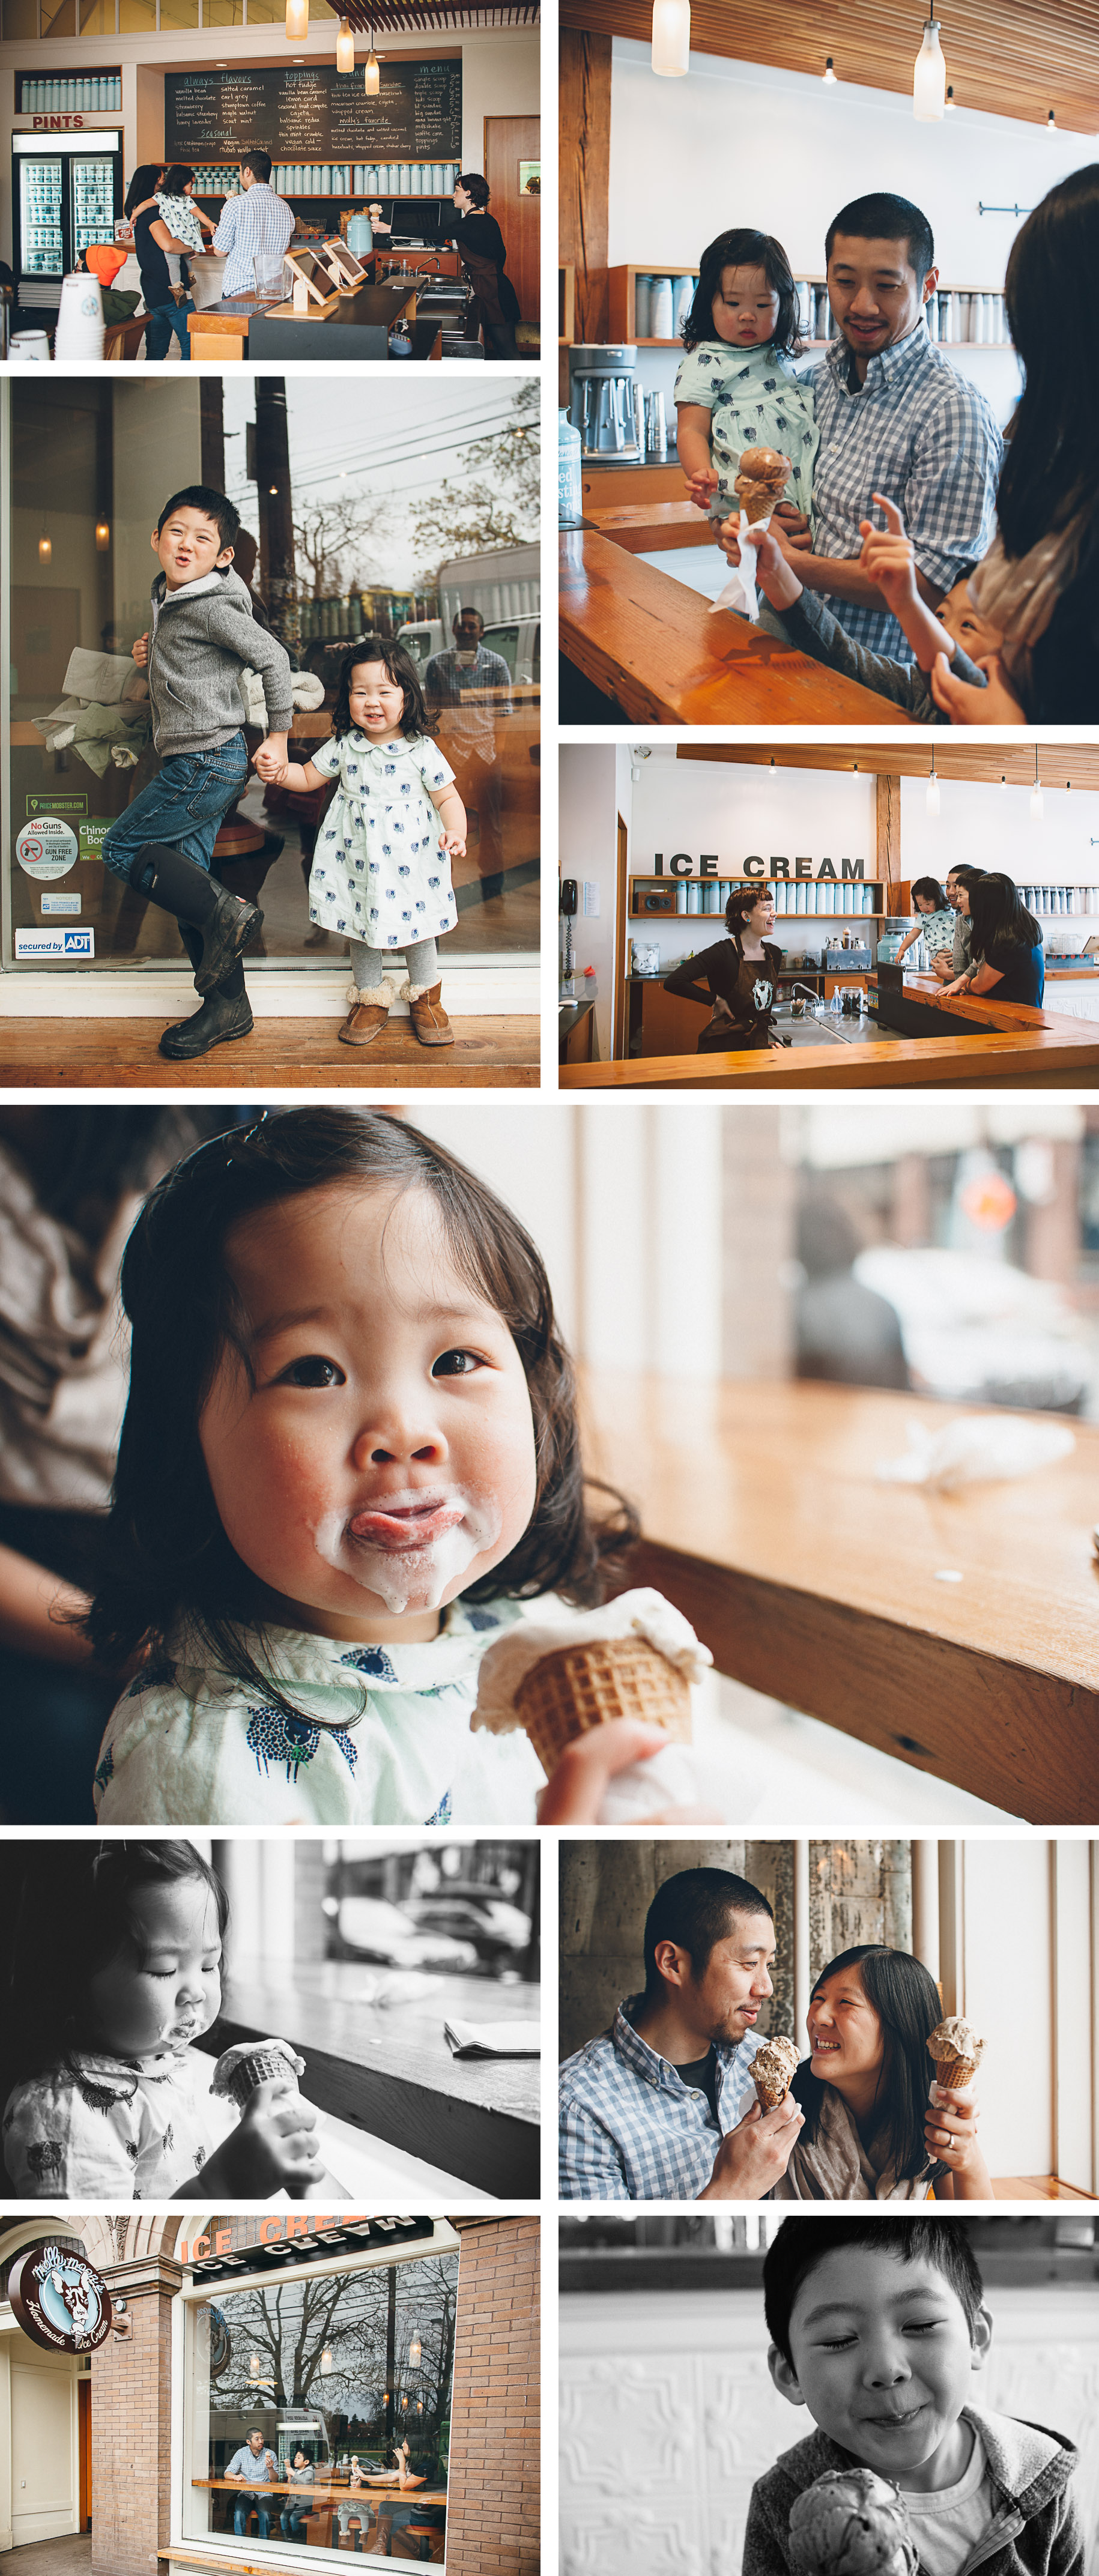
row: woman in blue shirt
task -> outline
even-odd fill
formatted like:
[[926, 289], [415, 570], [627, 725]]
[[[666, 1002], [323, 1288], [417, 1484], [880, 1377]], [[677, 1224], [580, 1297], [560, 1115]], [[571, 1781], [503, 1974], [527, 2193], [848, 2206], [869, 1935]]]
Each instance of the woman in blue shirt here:
[[943, 988], [947, 994], [971, 990], [1000, 1000], [1041, 1006], [1044, 992], [1044, 955], [1040, 924], [1023, 904], [1014, 881], [1001, 872], [989, 872], [970, 888], [969, 907], [972, 923], [971, 966], [965, 975]]

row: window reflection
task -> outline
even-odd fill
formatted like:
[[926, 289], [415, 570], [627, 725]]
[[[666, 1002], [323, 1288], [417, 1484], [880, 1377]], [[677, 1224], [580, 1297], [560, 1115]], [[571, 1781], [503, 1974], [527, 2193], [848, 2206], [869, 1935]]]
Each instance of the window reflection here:
[[256, 2540], [439, 2564], [445, 2557], [446, 2496], [458, 2269], [456, 2253], [348, 2274], [315, 2273], [218, 2295], [192, 2309], [190, 2476], [185, 2491], [185, 2534], [240, 2546]]

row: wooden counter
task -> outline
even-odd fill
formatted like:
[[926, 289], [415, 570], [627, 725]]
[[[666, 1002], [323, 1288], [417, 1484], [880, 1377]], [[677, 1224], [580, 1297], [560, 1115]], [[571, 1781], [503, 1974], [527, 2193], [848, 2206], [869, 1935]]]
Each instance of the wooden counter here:
[[420, 1990], [387, 2006], [362, 2000], [386, 1972], [352, 1962], [297, 1962], [290, 1983], [279, 1962], [260, 1957], [235, 1960], [223, 1986], [222, 2014], [207, 2044], [217, 2054], [236, 2043], [274, 2036], [290, 2042], [307, 2062], [300, 2092], [321, 2109], [499, 2197], [537, 2198], [539, 2191], [540, 2066], [533, 2058], [454, 2058], [443, 2034], [443, 2019], [454, 2014], [479, 2023], [538, 2016], [539, 1992], [529, 1985], [501, 1985], [490, 1979], [425, 1974]]
[[[615, 534], [593, 533], [590, 528], [559, 532], [559, 645], [564, 657], [595, 687], [621, 704], [631, 722], [680, 724], [841, 724], [907, 727], [911, 721], [898, 707], [729, 612], [712, 613], [707, 599], [644, 562], [621, 539], [644, 552], [659, 544], [709, 542], [707, 525], [688, 502], [656, 503], [637, 510], [624, 500], [601, 513]], [[701, 539], [692, 532], [689, 521], [702, 527]]]
[[1054, 1467], [1007, 1482], [975, 1484], [949, 1496], [875, 1481], [876, 1464], [904, 1454], [911, 1421], [938, 1430], [967, 1410], [899, 1394], [800, 1384], [720, 1383], [602, 1370], [583, 1373], [585, 1466], [625, 1491], [640, 1511], [643, 1537], [617, 1588], [653, 1583], [689, 1616], [722, 1672], [1039, 1826], [1099, 1824], [1099, 1570], [1091, 1539], [1099, 1494], [1099, 1427], [1073, 1420], [1074, 1452]]
[[[959, 1036], [882, 1037], [846, 1044], [841, 1039], [763, 1050], [654, 1055], [607, 1063], [562, 1065], [558, 1075], [560, 1089], [629, 1089], [634, 1088], [793, 1091], [955, 1086], [1068, 1087], [1090, 1091], [1099, 1087], [1099, 1024], [969, 993], [948, 998], [931, 975], [907, 980], [903, 999], [914, 1011], [922, 1006], [959, 1024]], [[698, 1027], [705, 1025], [705, 1014], [698, 1008]]]

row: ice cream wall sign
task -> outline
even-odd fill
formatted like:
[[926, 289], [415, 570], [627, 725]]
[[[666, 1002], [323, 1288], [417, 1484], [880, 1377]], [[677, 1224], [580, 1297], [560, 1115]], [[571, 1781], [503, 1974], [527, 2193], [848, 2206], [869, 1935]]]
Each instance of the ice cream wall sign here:
[[106, 2339], [112, 2327], [112, 2304], [105, 2282], [81, 2253], [40, 2240], [21, 2252], [9, 2276], [8, 2296], [15, 2319], [23, 2334], [45, 2350], [73, 2355], [95, 2351]]
[[[354, 2229], [359, 2247], [374, 2252], [419, 2238], [433, 2239], [436, 2221], [429, 2217], [380, 2218], [366, 2214], [316, 2215], [311, 2211], [300, 2215], [290, 2214], [266, 2217], [261, 2220], [254, 2243], [261, 2247], [331, 2232]], [[242, 2245], [234, 2249], [232, 2228], [225, 2227], [200, 2235], [189, 2245], [185, 2239], [176, 2249], [182, 2265], [224, 2261], [232, 2253], [252, 2250]], [[333, 2249], [350, 2252], [350, 2245]]]
[[722, 862], [717, 854], [703, 853], [698, 856], [683, 852], [671, 853], [666, 862], [663, 852], [655, 852], [651, 872], [657, 876], [714, 878], [724, 869], [746, 877], [785, 881], [866, 882], [866, 859], [841, 858], [837, 864], [829, 855], [816, 859], [808, 855], [764, 857], [755, 853], [740, 860]]

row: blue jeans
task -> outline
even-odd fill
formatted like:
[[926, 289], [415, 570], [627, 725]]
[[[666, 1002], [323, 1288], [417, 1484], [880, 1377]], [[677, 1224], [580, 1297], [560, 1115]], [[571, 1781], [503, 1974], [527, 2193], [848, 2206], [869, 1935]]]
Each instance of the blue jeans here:
[[147, 313], [145, 341], [146, 358], [151, 361], [164, 361], [168, 355], [173, 331], [179, 340], [182, 360], [189, 361], [191, 356], [190, 342], [186, 317], [195, 311], [193, 302], [189, 297], [179, 305], [173, 300], [164, 305], [149, 309]]
[[243, 735], [239, 732], [217, 751], [169, 755], [160, 772], [111, 826], [102, 843], [102, 856], [107, 867], [125, 882], [130, 882], [130, 867], [143, 845], [158, 840], [177, 846], [183, 854], [209, 872], [218, 828], [248, 776], [248, 757]]
[[310, 2509], [307, 2503], [293, 2505], [280, 2513], [280, 2526], [283, 2534], [297, 2542], [302, 2522]]
[[240, 2537], [247, 2537], [247, 2522], [250, 2511], [255, 2507], [258, 2515], [258, 2537], [265, 2541], [269, 2535], [270, 2517], [270, 2505], [255, 2494], [244, 2494], [234, 2502], [234, 2535]]

